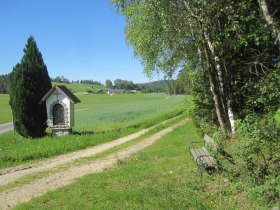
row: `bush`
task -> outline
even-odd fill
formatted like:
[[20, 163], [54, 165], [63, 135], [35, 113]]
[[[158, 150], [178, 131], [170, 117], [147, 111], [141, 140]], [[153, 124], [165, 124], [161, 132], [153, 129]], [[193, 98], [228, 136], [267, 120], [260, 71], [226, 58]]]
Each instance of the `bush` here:
[[[251, 191], [254, 197], [264, 200], [266, 203], [275, 202], [279, 199], [280, 192], [279, 185], [280, 161], [280, 126], [277, 124], [273, 115], [263, 116], [256, 116], [252, 115], [247, 117], [242, 121], [240, 120], [236, 122], [237, 133], [240, 138], [240, 143], [235, 151], [240, 169], [243, 173], [243, 175], [247, 176], [251, 187]], [[271, 184], [278, 181], [278, 184]]]

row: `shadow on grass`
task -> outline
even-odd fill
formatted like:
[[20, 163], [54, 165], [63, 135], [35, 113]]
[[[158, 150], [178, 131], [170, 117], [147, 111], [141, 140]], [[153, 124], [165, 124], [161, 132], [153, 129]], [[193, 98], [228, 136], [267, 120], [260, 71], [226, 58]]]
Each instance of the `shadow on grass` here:
[[220, 151], [219, 149], [219, 153], [230, 163], [234, 165], [236, 165], [236, 162], [232, 155], [231, 155], [227, 152], [225, 150], [221, 149]]

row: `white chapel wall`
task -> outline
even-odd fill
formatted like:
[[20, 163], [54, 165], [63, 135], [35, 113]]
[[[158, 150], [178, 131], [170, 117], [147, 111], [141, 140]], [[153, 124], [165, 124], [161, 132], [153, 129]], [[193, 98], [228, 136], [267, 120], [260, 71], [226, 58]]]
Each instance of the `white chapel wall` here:
[[[46, 101], [47, 112], [48, 120], [47, 122], [50, 127], [53, 125], [52, 119], [51, 118], [51, 114], [52, 110], [50, 110], [53, 104], [56, 102], [62, 103], [66, 108], [67, 110], [67, 118], [68, 118], [67, 122], [67, 126], [70, 127], [70, 113], [71, 109], [70, 104], [70, 100], [65, 96], [63, 92], [59, 90], [55, 90], [48, 98]], [[57, 93], [58, 91], [58, 95]]]

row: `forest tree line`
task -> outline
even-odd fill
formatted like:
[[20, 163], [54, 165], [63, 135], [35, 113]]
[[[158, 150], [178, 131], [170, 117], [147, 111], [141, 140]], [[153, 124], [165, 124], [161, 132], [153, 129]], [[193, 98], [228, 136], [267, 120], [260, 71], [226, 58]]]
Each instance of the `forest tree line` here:
[[[111, 80], [106, 80], [105, 85], [108, 88], [112, 88], [128, 90], [134, 90], [141, 91], [145, 93], [158, 93], [179, 94], [183, 94], [188, 93], [188, 85], [180, 77], [177, 79], [167, 80], [163, 80], [146, 83], [138, 83], [136, 84], [131, 81], [119, 79], [114, 80], [114, 84]], [[104, 85], [100, 82], [92, 80], [81, 80], [71, 81], [63, 76], [58, 76], [56, 77], [51, 79], [52, 82], [56, 82], [68, 84], [72, 83], [81, 84], [91, 84], [103, 86]], [[7, 74], [5, 75], [0, 75], [0, 94], [9, 94], [10, 74]]]

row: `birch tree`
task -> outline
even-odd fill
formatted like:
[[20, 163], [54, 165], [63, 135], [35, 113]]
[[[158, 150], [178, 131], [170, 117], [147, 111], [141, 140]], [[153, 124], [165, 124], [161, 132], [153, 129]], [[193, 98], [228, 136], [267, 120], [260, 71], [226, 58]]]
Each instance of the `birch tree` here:
[[[145, 68], [146, 74], [150, 75], [154, 71], [161, 71], [170, 76], [178, 69], [184, 69], [190, 72], [198, 73], [207, 77], [206, 83], [201, 85], [193, 84], [203, 89], [197, 92], [211, 93], [213, 101], [204, 107], [210, 111], [212, 104], [215, 111], [215, 118], [223, 130], [235, 131], [234, 124], [235, 115], [242, 118], [242, 109], [246, 111], [252, 97], [255, 104], [257, 100], [253, 95], [257, 93], [252, 88], [257, 82], [267, 75], [270, 70], [274, 68], [272, 60], [279, 56], [272, 50], [277, 45], [273, 44], [271, 33], [266, 31], [267, 25], [261, 17], [258, 2], [250, 1], [242, 1], [236, 2], [216, 0], [163, 0], [159, 1], [153, 0], [113, 0], [115, 4], [126, 18], [127, 24], [125, 33], [128, 42], [134, 49], [135, 56], [140, 58]], [[193, 69], [186, 68], [193, 63]]]

